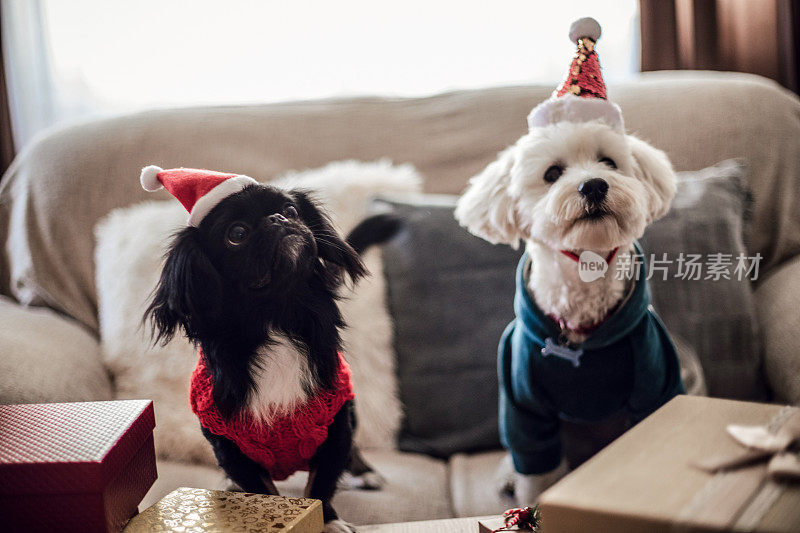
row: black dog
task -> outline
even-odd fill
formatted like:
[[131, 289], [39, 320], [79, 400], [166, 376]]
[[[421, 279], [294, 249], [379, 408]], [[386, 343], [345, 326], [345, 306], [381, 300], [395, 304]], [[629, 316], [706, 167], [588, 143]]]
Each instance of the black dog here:
[[[193, 377], [193, 396], [200, 368], [204, 363], [214, 406], [225, 424], [245, 415], [267, 426], [327, 391], [334, 391], [342, 382], [340, 329], [345, 326], [336, 302], [336, 292], [348, 276], [354, 282], [367, 274], [359, 253], [367, 247], [393, 235], [398, 221], [382, 215], [364, 220], [345, 241], [338, 235], [326, 215], [305, 191], [284, 191], [270, 186], [250, 185], [221, 201], [196, 227], [189, 226], [176, 234], [144, 320], [151, 319], [155, 341], [168, 342], [179, 328], [201, 349], [201, 362]], [[353, 527], [340, 520], [330, 503], [339, 477], [350, 464], [355, 476], [372, 470], [351, 446], [354, 423], [352, 398], [346, 400], [330, 422], [325, 439], [308, 460], [309, 478], [306, 495], [322, 500], [326, 531], [351, 532]], [[286, 477], [281, 464], [270, 470], [243, 451], [240, 445], [210, 429], [200, 416], [203, 433], [211, 443], [220, 466], [234, 482], [247, 492], [278, 494], [271, 479]]]

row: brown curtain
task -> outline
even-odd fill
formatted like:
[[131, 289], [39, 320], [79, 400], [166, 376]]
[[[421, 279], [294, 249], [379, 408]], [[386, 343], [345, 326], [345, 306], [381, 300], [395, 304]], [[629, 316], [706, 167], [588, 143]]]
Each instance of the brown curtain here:
[[[0, 177], [4, 173], [11, 163], [14, 157], [15, 153], [11, 122], [10, 110], [5, 73], [2, 45], [2, 24], [0, 23]], [[0, 22], [2, 21], [2, 12], [0, 12]]]
[[641, 71], [686, 69], [725, 70], [754, 73], [768, 77], [797, 92], [800, 87], [797, 64], [800, 59], [800, 0], [640, 0], [641, 14]]

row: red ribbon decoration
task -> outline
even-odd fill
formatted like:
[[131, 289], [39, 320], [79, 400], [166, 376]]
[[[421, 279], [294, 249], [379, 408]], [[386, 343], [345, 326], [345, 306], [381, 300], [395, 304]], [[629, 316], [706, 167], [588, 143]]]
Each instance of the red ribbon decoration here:
[[532, 508], [530, 507], [515, 508], [507, 510], [503, 514], [505, 525], [492, 531], [492, 533], [497, 533], [503, 531], [512, 531], [513, 527], [518, 526], [518, 530], [528, 530], [535, 531], [538, 529], [540, 518], [538, 505]]

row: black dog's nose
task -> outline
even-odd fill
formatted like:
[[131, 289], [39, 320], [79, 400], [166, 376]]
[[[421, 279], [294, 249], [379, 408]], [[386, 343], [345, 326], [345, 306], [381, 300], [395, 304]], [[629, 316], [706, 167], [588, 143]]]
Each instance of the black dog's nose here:
[[608, 188], [608, 183], [604, 180], [600, 178], [591, 178], [581, 183], [578, 187], [578, 192], [591, 204], [597, 205], [601, 203], [607, 194]]
[[287, 220], [283, 215], [279, 213], [276, 213], [269, 216], [268, 220], [273, 223], [282, 224], [288, 222], [288, 218]]

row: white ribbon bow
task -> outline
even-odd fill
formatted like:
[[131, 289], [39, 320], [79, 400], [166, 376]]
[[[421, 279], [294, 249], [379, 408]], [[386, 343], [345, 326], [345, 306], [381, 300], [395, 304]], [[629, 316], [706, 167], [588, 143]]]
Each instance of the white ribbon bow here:
[[727, 432], [746, 449], [733, 454], [713, 456], [697, 462], [695, 466], [709, 472], [713, 472], [736, 469], [759, 462], [768, 461], [767, 472], [772, 478], [791, 478], [800, 479], [800, 416], [799, 410], [787, 419], [784, 423], [776, 432], [772, 432], [765, 426], [727, 425]]

